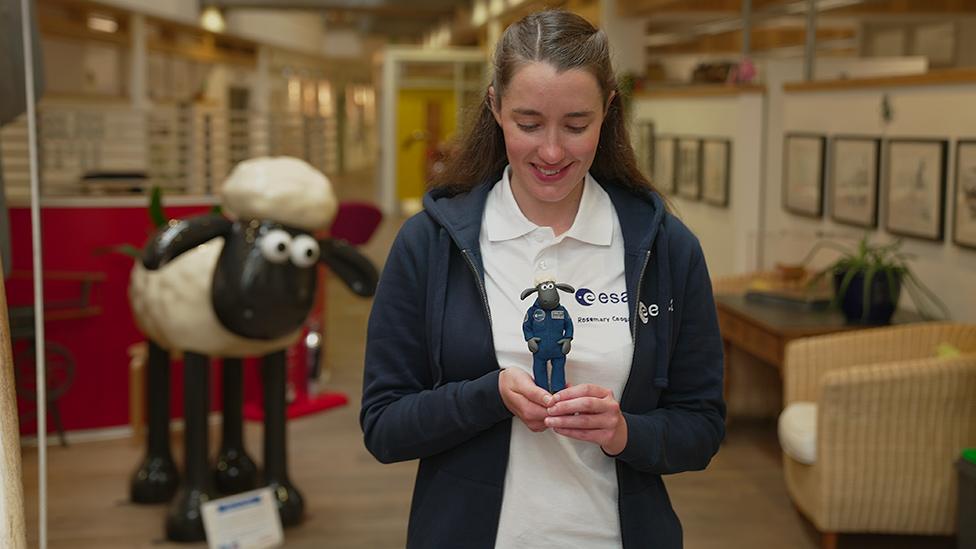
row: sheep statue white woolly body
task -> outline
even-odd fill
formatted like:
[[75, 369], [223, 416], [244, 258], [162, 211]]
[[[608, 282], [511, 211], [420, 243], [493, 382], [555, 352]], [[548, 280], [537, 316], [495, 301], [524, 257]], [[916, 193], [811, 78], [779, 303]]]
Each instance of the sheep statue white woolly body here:
[[[287, 477], [285, 454], [285, 349], [299, 337], [304, 322], [315, 302], [318, 261], [327, 264], [357, 295], [372, 296], [378, 277], [374, 265], [344, 242], [316, 238], [314, 233], [326, 229], [334, 218], [338, 205], [328, 178], [300, 159], [283, 157], [241, 161], [225, 182], [220, 192], [225, 217], [214, 213], [169, 222], [149, 241], [131, 274], [129, 298], [136, 321], [149, 340], [147, 399], [149, 430], [146, 457], [132, 478], [129, 497], [136, 503], [159, 503], [174, 497], [166, 521], [167, 538], [178, 541], [196, 541], [205, 539], [199, 506], [214, 495], [213, 483], [221, 493], [233, 493], [255, 487], [257, 468], [243, 450], [241, 427], [241, 357], [262, 356], [265, 416], [264, 482], [272, 487], [284, 526], [300, 522], [304, 508], [301, 496]], [[184, 377], [186, 473], [180, 482], [168, 444], [168, 372], [169, 352], [184, 352]], [[223, 358], [224, 436], [214, 476], [207, 472], [208, 369], [210, 357]]]

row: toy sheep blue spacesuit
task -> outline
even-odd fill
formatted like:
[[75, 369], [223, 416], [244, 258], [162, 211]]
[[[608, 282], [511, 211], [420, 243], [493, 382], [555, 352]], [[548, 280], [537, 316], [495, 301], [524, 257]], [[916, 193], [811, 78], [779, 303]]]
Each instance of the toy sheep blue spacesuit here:
[[[533, 354], [533, 371], [536, 385], [552, 393], [556, 393], [566, 387], [565, 367], [566, 355], [570, 352], [573, 335], [573, 324], [567, 311], [559, 302], [558, 290], [575, 294], [575, 289], [567, 284], [543, 281], [535, 287], [524, 290], [520, 296], [523, 300], [534, 292], [538, 292], [538, 296], [534, 304], [527, 310], [523, 325], [523, 333], [529, 349]], [[552, 366], [551, 382], [547, 365], [550, 361]]]

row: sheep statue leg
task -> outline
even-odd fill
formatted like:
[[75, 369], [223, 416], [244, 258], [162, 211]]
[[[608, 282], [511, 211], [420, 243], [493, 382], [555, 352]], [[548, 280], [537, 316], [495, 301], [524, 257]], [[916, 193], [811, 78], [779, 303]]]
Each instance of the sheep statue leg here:
[[222, 440], [216, 463], [214, 478], [217, 490], [223, 494], [233, 494], [255, 489], [257, 481], [257, 468], [254, 462], [246, 453], [244, 448], [242, 428], [243, 422], [243, 369], [242, 360], [238, 358], [223, 358], [222, 363], [222, 395], [223, 399]]
[[283, 350], [265, 356], [262, 365], [262, 379], [264, 390], [265, 425], [264, 430], [264, 483], [271, 488], [275, 498], [283, 526], [291, 526], [300, 523], [303, 517], [304, 505], [302, 496], [290, 481], [287, 474], [286, 421], [285, 387], [286, 383], [286, 356]]
[[163, 503], [169, 501], [175, 492], [179, 481], [179, 475], [171, 453], [169, 424], [170, 378], [169, 352], [150, 339], [148, 346], [146, 397], [148, 421], [147, 428], [147, 451], [143, 461], [133, 475], [130, 482], [130, 500], [134, 503]]
[[184, 436], [185, 456], [185, 471], [184, 478], [169, 508], [166, 519], [166, 536], [170, 541], [201, 541], [206, 538], [201, 515], [201, 505], [213, 497], [212, 478], [208, 465], [209, 362], [209, 357], [194, 352], [185, 352], [184, 357], [184, 408], [185, 430]]

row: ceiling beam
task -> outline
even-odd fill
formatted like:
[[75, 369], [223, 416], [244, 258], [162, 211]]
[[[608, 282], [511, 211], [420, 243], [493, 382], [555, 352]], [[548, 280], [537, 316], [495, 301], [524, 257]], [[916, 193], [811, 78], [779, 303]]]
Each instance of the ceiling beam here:
[[[713, 35], [700, 36], [695, 41], [653, 46], [648, 46], [647, 51], [648, 55], [722, 53], [740, 53], [742, 48], [742, 30], [737, 30]], [[805, 29], [800, 27], [753, 28], [751, 35], [751, 47], [753, 52], [766, 51], [803, 45], [805, 41]], [[849, 28], [821, 28], [816, 31], [817, 42], [845, 40], [854, 40], [857, 35], [856, 30]]]
[[[937, 14], [976, 14], [976, 0], [865, 0], [855, 5], [843, 7], [830, 7], [831, 3], [825, 3], [824, 14], [846, 16]], [[673, 19], [677, 16], [690, 16], [708, 14], [719, 16], [738, 16], [741, 12], [742, 0], [633, 0], [626, 2], [620, 2], [618, 10], [621, 16]], [[758, 15], [765, 11], [778, 12], [801, 12], [804, 2], [795, 0], [752, 0], [752, 12]]]
[[456, 7], [456, 2], [445, 0], [416, 0], [408, 4], [391, 0], [229, 0], [201, 0], [202, 7], [213, 6], [223, 8], [254, 8], [284, 10], [341, 10], [403, 16], [419, 15], [424, 16], [441, 16], [452, 13]]
[[831, 11], [831, 15], [852, 16], [868, 16], [883, 15], [887, 16], [910, 15], [948, 15], [963, 14], [976, 15], [976, 0], [927, 0], [923, 1], [911, 0], [879, 0], [871, 3], [852, 6], [841, 8]]
[[[618, 14], [624, 17], [648, 17], [652, 18], [665, 17], [670, 18], [676, 15], [687, 15], [692, 16], [697, 14], [730, 15], [737, 15], [741, 13], [742, 0], [632, 0], [618, 3]], [[759, 11], [778, 4], [783, 4], [787, 0], [752, 0], [752, 11]]]

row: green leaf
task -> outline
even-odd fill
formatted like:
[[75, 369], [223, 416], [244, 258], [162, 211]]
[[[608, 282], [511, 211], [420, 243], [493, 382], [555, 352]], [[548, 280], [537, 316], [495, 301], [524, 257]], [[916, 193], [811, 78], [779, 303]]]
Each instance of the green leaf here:
[[872, 292], [875, 273], [877, 272], [877, 264], [873, 264], [869, 265], [864, 275], [862, 299], [862, 315], [861, 320], [863, 321], [867, 319], [869, 315], [871, 305], [873, 301], [873, 297]]
[[168, 218], [165, 213], [162, 204], [162, 189], [158, 186], [153, 186], [151, 192], [149, 211], [150, 217], [156, 228], [160, 228], [164, 226], [168, 223]]
[[839, 306], [841, 300], [845, 296], [850, 285], [853, 279], [856, 275], [858, 271], [851, 269], [844, 272], [841, 283], [836, 292], [833, 305], [836, 307]]
[[[950, 315], [947, 307], [928, 287], [924, 286], [912, 272], [908, 271], [905, 275], [910, 282], [909, 286], [914, 286], [931, 304], [936, 306], [940, 310], [941, 317], [932, 316], [931, 318], [949, 319]], [[920, 306], [918, 302], [916, 302], [916, 306]]]
[[896, 277], [896, 271], [892, 269], [887, 269], [885, 272], [888, 284], [889, 294], [890, 299], [893, 304], [897, 306], [899, 294]]
[[96, 248], [92, 253], [97, 256], [106, 255], [110, 253], [116, 253], [128, 256], [133, 259], [138, 260], [142, 257], [142, 249], [130, 244], [121, 244], [123, 245], [108, 246]]

